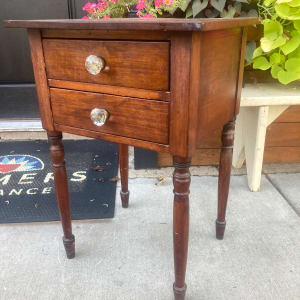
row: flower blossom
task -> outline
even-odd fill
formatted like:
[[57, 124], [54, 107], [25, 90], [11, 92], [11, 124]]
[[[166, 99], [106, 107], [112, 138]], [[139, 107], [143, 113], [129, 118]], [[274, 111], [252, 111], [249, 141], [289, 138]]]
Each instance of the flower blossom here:
[[80, 19], [89, 19], [88, 16], [84, 16]]
[[155, 7], [159, 8], [161, 5], [162, 4], [162, 0], [155, 0]]
[[167, 6], [171, 6], [173, 4], [173, 0], [163, 0], [163, 3]]
[[99, 1], [97, 5], [96, 5], [98, 9], [98, 10], [102, 11], [105, 10], [106, 6], [107, 8], [107, 1]]
[[136, 9], [140, 10], [144, 8], [145, 8], [145, 2], [141, 0], [140, 0], [136, 6]]
[[142, 18], [154, 18], [153, 15], [148, 13], [149, 14], [147, 14]]
[[89, 2], [85, 4], [82, 9], [83, 11], [92, 12], [96, 9], [96, 4], [94, 3]]

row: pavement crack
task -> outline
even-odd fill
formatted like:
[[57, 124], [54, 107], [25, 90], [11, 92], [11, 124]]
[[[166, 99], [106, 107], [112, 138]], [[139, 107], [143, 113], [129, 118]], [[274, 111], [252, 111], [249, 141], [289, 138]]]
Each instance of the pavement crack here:
[[277, 191], [284, 199], [297, 215], [299, 218], [300, 216], [300, 211], [299, 213], [294, 205], [288, 198], [277, 184], [272, 180], [268, 174], [264, 173], [263, 173], [268, 180], [273, 186]]

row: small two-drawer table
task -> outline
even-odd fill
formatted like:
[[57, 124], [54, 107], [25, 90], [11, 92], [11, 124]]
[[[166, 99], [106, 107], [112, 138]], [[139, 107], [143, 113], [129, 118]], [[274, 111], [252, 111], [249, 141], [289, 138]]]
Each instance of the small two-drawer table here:
[[53, 162], [56, 193], [64, 234], [63, 240], [68, 258], [75, 257], [75, 240], [72, 233], [68, 190], [62, 142], [62, 132], [70, 133], [120, 143], [121, 196], [123, 207], [128, 207], [128, 145], [170, 153], [174, 158], [174, 209], [173, 213], [175, 280], [173, 288], [176, 300], [184, 299], [186, 289], [185, 280], [188, 246], [189, 218], [189, 191], [190, 179], [189, 166], [194, 150], [201, 145], [202, 139], [214, 133], [224, 126], [222, 138], [223, 147], [221, 152], [218, 203], [218, 215], [216, 223], [217, 237], [222, 240], [225, 228], [225, 213], [229, 187], [234, 131], [234, 121], [239, 108], [246, 37], [246, 26], [257, 23], [256, 19], [251, 18], [235, 19], [196, 19], [192, 20], [176, 19], [115, 19], [94, 21], [90, 20], [62, 20], [6, 21], [6, 27], [22, 27], [28, 29], [29, 39], [35, 78], [43, 127], [48, 132], [51, 158]]

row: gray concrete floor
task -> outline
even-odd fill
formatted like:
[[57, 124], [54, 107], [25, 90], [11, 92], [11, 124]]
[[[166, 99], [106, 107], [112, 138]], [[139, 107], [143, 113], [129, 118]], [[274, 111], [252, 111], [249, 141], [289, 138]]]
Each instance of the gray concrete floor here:
[[[157, 186], [157, 178], [130, 178], [130, 208], [122, 209], [118, 198], [114, 219], [109, 220], [77, 221], [73, 223], [77, 255], [73, 260], [66, 260], [61, 239], [61, 227], [59, 223], [12, 224], [0, 226], [0, 300], [50, 299], [151, 300], [163, 300], [172, 299], [173, 268], [172, 241], [172, 184], [170, 176], [163, 183]], [[299, 217], [300, 181], [300, 173], [294, 174], [275, 174], [263, 176], [261, 191], [254, 194], [248, 190], [246, 176], [233, 176], [228, 207], [226, 236], [222, 242], [214, 238], [214, 223], [216, 215], [217, 176], [192, 176], [191, 197], [190, 247], [187, 277], [187, 300], [216, 300], [221, 299], [236, 300], [300, 300], [300, 221]]]

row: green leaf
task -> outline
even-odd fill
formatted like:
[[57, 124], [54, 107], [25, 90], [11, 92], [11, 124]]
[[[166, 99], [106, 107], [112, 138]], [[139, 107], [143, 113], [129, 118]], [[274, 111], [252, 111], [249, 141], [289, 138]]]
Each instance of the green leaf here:
[[275, 49], [285, 44], [286, 43], [286, 39], [282, 36], [281, 36], [274, 41], [271, 40], [266, 38], [265, 37], [261, 38], [260, 43], [261, 41], [261, 47], [264, 52], [270, 52], [270, 51]]
[[277, 0], [276, 3], [278, 4], [291, 2], [293, 0]]
[[286, 70], [290, 72], [300, 73], [300, 58], [291, 58], [286, 61], [285, 66]]
[[287, 4], [291, 7], [299, 7], [300, 5], [300, 0], [293, 0], [291, 1]]
[[260, 48], [262, 47], [259, 47], [255, 49], [253, 53], [252, 59], [253, 59], [257, 57], [262, 55], [263, 53], [262, 49]]
[[286, 56], [281, 54], [280, 56], [281, 58], [281, 62], [279, 62], [283, 65], [285, 62], [287, 58], [286, 57]]
[[271, 65], [267, 59], [265, 57], [261, 56], [256, 58], [253, 60], [253, 68], [256, 69], [266, 70], [270, 68], [271, 66]]
[[193, 11], [191, 6], [190, 5], [186, 11], [186, 16], [184, 17], [188, 18], [193, 16]]
[[279, 71], [277, 75], [278, 76], [278, 80], [283, 84], [287, 84], [293, 81], [300, 80], [300, 73], [288, 72], [287, 72], [283, 70], [281, 71]]
[[280, 17], [287, 20], [300, 20], [300, 8], [298, 7], [291, 7], [287, 4], [289, 3], [284, 3], [276, 5], [275, 6], [275, 10], [279, 17]]
[[287, 4], [283, 3], [276, 5], [275, 6], [275, 10], [280, 17], [286, 19], [286, 18], [289, 14], [290, 8]]
[[278, 74], [280, 71], [284, 71], [283, 70], [280, 66], [276, 65], [273, 65], [271, 69], [271, 74], [273, 78], [278, 79]]
[[283, 32], [283, 28], [281, 24], [277, 21], [273, 20], [267, 20], [263, 22], [264, 28], [264, 37], [270, 40], [275, 40], [280, 36], [281, 36]]
[[295, 29], [300, 32], [300, 20], [296, 20], [294, 21], [293, 21]]
[[264, 37], [260, 39], [261, 49], [265, 52], [270, 52], [272, 49], [273, 41]]
[[190, 0], [185, 0], [187, 1], [180, 1], [178, 7], [184, 12], [185, 12], [190, 2]]
[[287, 40], [282, 36], [280, 37], [276, 40], [274, 41], [272, 46], [272, 50], [277, 48], [285, 44]]
[[288, 58], [300, 58], [300, 47], [297, 48], [297, 49], [288, 55]]
[[267, 7], [274, 3], [276, 0], [266, 0], [263, 2], [264, 6], [268, 6]]
[[236, 8], [231, 5], [229, 5], [228, 8], [228, 10], [224, 9], [221, 13], [221, 15], [220, 13], [221, 18], [225, 18], [229, 19], [233, 18], [236, 12]]
[[279, 53], [273, 53], [270, 57], [270, 64], [272, 65], [276, 65], [280, 64], [281, 60], [281, 57]]
[[251, 63], [254, 51], [256, 50], [256, 42], [252, 41], [251, 41], [247, 43], [246, 48], [245, 54], [245, 58], [247, 62]]
[[210, 0], [210, 4], [217, 10], [220, 12], [222, 12], [225, 6], [226, 0]]
[[287, 55], [292, 52], [296, 49], [297, 49], [300, 44], [300, 33], [296, 31], [291, 32], [292, 38], [289, 40], [282, 46], [280, 48], [285, 55]]
[[202, 10], [206, 8], [208, 4], [208, 0], [203, 0], [201, 3], [201, 0], [194, 0], [192, 5], [193, 17], [196, 17]]

